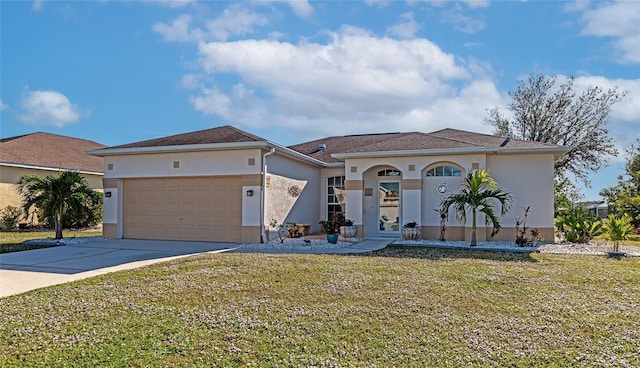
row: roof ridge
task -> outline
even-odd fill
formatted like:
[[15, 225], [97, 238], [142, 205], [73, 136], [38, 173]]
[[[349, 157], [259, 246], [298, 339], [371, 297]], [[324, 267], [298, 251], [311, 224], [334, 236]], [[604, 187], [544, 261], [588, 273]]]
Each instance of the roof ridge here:
[[[474, 145], [488, 146], [488, 145], [481, 143], [468, 141], [468, 140], [457, 139], [449, 137], [445, 137], [439, 136], [436, 134], [434, 134], [438, 132], [434, 132], [430, 133], [427, 133], [427, 135], [431, 135], [440, 139], [448, 140], [449, 141], [462, 143]], [[497, 137], [495, 136], [486, 134], [470, 132], [466, 131], [453, 129], [448, 129], [450, 130], [454, 130], [459, 132], [475, 134], [482, 135], [490, 137]], [[443, 130], [447, 130], [448, 128], [447, 129], [443, 129]]]
[[[228, 124], [223, 126], [217, 127], [218, 128], [229, 128], [247, 137], [248, 138], [254, 139], [258, 141], [266, 141], [268, 140], [264, 138], [238, 128]], [[215, 128], [209, 128], [212, 129], [217, 129]]]
[[[394, 134], [398, 134], [398, 135], [390, 138], [385, 141], [387, 143], [390, 141], [397, 141], [397, 140], [406, 138], [407, 136], [416, 135], [428, 135], [428, 134], [420, 132], [399, 132], [397, 133], [392, 133]], [[364, 149], [367, 147], [378, 145], [382, 142], [379, 141], [377, 142], [371, 142], [371, 143], [354, 148], [343, 151], [344, 152], [353, 151], [351, 150], [357, 149], [359, 150]]]

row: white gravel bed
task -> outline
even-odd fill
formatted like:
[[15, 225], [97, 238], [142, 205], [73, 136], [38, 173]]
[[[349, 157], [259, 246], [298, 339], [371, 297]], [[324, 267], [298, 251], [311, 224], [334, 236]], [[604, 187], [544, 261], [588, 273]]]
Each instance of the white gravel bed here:
[[[539, 244], [534, 247], [519, 247], [512, 241], [508, 241], [478, 242], [477, 247], [470, 247], [469, 241], [447, 241], [443, 242], [436, 240], [421, 240], [417, 241], [400, 240], [393, 242], [394, 245], [417, 246], [421, 246], [441, 248], [486, 250], [497, 251], [522, 252], [534, 252], [556, 254], [596, 255], [604, 255], [613, 250], [612, 244], [598, 243], [579, 244], [563, 243], [543, 243]], [[640, 247], [628, 246], [620, 245], [619, 251], [626, 253], [629, 256], [640, 256]]]
[[471, 247], [469, 241], [450, 241], [428, 240], [398, 240], [391, 243], [395, 245], [412, 246], [419, 246], [439, 248], [482, 250], [498, 251], [521, 252], [525, 252], [529, 253], [538, 251], [538, 247], [518, 247], [513, 241], [505, 242], [496, 241], [486, 242], [477, 242], [477, 246]]
[[240, 250], [318, 250], [327, 250], [345, 248], [349, 247], [362, 240], [356, 238], [348, 239], [340, 238], [338, 242], [335, 244], [330, 243], [325, 240], [305, 240], [301, 238], [287, 238], [282, 244], [277, 238], [266, 243], [240, 244], [238, 248]]
[[[579, 244], [565, 243], [549, 244], [545, 244], [539, 247], [539, 253], [565, 254], [599, 255], [607, 255], [607, 252], [613, 251], [613, 245], [604, 243], [593, 243]], [[625, 253], [629, 256], [640, 256], [640, 247], [620, 245], [618, 250]]]

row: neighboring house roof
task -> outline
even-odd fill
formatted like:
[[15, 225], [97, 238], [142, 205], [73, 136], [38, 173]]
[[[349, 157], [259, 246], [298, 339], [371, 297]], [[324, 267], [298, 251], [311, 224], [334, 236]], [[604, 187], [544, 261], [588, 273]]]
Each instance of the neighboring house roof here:
[[287, 147], [282, 146], [231, 126], [227, 125], [214, 128], [127, 144], [89, 152], [101, 156], [124, 154], [149, 153], [197, 150], [253, 148], [273, 148], [280, 152], [322, 165], [340, 164], [345, 157], [354, 157], [376, 155], [441, 154], [454, 153], [519, 152], [523, 151], [564, 153], [567, 149], [557, 145], [511, 139], [507, 141], [502, 137], [451, 129], [445, 129], [429, 133], [414, 132], [369, 134], [328, 137]]
[[42, 132], [28, 134], [0, 139], [0, 165], [32, 167], [37, 168], [70, 170], [99, 173], [103, 173], [103, 162], [102, 158], [89, 155], [85, 151], [103, 148], [107, 146], [92, 141]]

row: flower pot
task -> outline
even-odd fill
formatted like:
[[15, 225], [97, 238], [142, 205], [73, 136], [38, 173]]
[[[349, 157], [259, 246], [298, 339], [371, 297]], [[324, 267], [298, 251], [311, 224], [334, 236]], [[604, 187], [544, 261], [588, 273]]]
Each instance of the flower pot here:
[[355, 226], [341, 226], [340, 229], [340, 235], [345, 238], [355, 238], [357, 233], [357, 227]]
[[338, 240], [339, 234], [327, 234], [327, 241], [332, 244], [336, 244]]
[[402, 230], [402, 236], [403, 240], [412, 240], [412, 241], [421, 239], [421, 230], [420, 226], [416, 226], [418, 227], [409, 228], [403, 227]]

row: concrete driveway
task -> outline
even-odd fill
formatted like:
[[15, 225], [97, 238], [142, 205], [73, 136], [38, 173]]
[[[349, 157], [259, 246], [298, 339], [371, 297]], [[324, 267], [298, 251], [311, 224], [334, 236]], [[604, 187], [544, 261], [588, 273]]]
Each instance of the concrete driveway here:
[[83, 244], [67, 245], [28, 251], [0, 254], [0, 297], [12, 295], [43, 287], [67, 282], [125, 269], [130, 269], [199, 253], [226, 251], [235, 248], [238, 244], [228, 243], [214, 243], [146, 240], [113, 239], [111, 240], [87, 242]]

